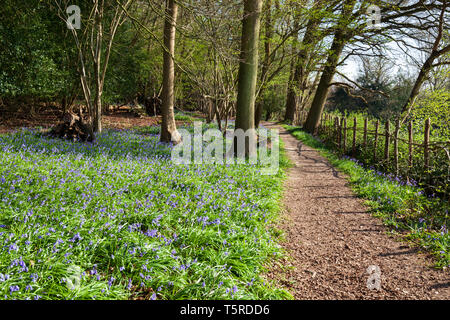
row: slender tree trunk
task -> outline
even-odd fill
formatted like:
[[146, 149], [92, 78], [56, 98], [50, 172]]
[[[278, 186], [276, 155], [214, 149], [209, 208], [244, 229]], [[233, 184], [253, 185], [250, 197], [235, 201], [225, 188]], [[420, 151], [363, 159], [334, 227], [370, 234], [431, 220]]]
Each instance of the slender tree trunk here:
[[310, 54], [309, 53], [312, 49], [311, 47], [314, 43], [315, 38], [314, 35], [318, 22], [315, 18], [311, 18], [308, 23], [297, 58], [295, 69], [291, 82], [288, 86], [288, 90], [286, 102], [286, 106], [285, 121], [294, 122], [296, 112], [299, 106], [299, 93], [303, 93], [306, 89], [307, 79], [309, 73], [307, 69], [308, 62]]
[[347, 42], [351, 39], [352, 35], [348, 28], [348, 18], [351, 14], [356, 3], [356, 0], [346, 0], [343, 4], [342, 12], [336, 27], [337, 31], [336, 31], [327, 61], [324, 68], [308, 114], [305, 122], [304, 129], [311, 134], [316, 134], [317, 130], [324, 107], [327, 98], [330, 85], [336, 71], [340, 56]]
[[102, 117], [102, 101], [103, 85], [101, 77], [101, 56], [102, 52], [103, 30], [102, 26], [103, 12], [103, 0], [101, 3], [97, 3], [95, 18], [96, 20], [96, 42], [94, 62], [94, 75], [96, 83], [95, 84], [94, 111], [93, 126], [94, 132], [99, 133], [102, 131], [101, 119]]
[[255, 116], [254, 111], [256, 86], [257, 80], [258, 56], [258, 48], [260, 24], [260, 17], [262, 4], [262, 0], [244, 0], [244, 13], [242, 30], [241, 47], [240, 61], [238, 77], [238, 89], [236, 109], [236, 129], [243, 129], [244, 131], [255, 128]]
[[434, 41], [431, 53], [427, 59], [424, 63], [417, 77], [409, 97], [402, 109], [403, 116], [401, 120], [401, 124], [405, 121], [409, 114], [412, 108], [419, 93], [420, 89], [427, 78], [430, 71], [433, 67], [434, 61], [440, 57], [450, 52], [450, 45], [448, 45], [439, 50], [439, 47], [443, 37], [444, 33], [444, 29], [445, 13], [448, 6], [447, 1], [443, 1], [443, 5], [440, 16], [439, 20], [438, 33]]
[[[252, 156], [256, 154], [255, 145], [249, 141], [256, 141], [255, 120], [255, 100], [257, 80], [258, 60], [258, 48], [260, 25], [260, 18], [262, 6], [262, 0], [244, 0], [244, 9], [242, 26], [241, 45], [240, 60], [238, 76], [238, 89], [236, 105], [236, 120], [235, 131], [241, 129], [247, 134], [252, 135], [245, 139], [243, 151], [246, 156]], [[233, 144], [234, 154], [237, 156], [241, 156], [237, 143], [236, 137]]]
[[[402, 108], [402, 112], [403, 116], [400, 123], [404, 123], [414, 105], [421, 88], [424, 82], [426, 81], [430, 71], [433, 67], [434, 62], [440, 55], [438, 51], [433, 51], [422, 66], [411, 91], [407, 101]], [[447, 52], [450, 52], [450, 44], [446, 49]]]
[[255, 103], [255, 125], [256, 129], [258, 127], [260, 122], [261, 122], [263, 107], [264, 106], [263, 101], [260, 100]]
[[95, 90], [91, 94], [89, 78], [86, 72], [85, 58], [83, 52], [84, 48], [79, 39], [77, 33], [74, 28], [72, 31], [78, 51], [80, 62], [80, 66], [79, 70], [81, 84], [89, 115], [89, 122], [92, 126], [95, 132], [101, 132], [102, 128], [101, 122], [102, 110], [102, 99], [105, 76], [107, 69], [110, 54], [113, 42], [117, 29], [123, 20], [125, 11], [134, 0], [127, 0], [121, 4], [117, 4], [114, 15], [111, 21], [110, 27], [106, 34], [110, 37], [105, 49], [104, 56], [102, 64], [102, 44], [104, 40], [103, 34], [104, 6], [105, 0], [95, 0], [93, 3], [93, 16], [94, 22], [93, 29], [90, 30], [91, 34], [86, 40], [89, 48], [92, 52], [94, 76], [93, 77], [93, 84], [95, 84]]
[[[290, 64], [290, 69], [287, 92], [286, 99], [287, 97], [284, 119], [285, 121], [292, 122], [294, 118], [294, 116], [295, 110], [291, 108], [295, 103], [295, 101], [289, 101], [290, 99], [294, 99], [295, 95], [290, 94], [290, 92], [294, 92], [295, 94], [295, 90], [294, 87], [293, 89], [295, 72], [296, 60], [294, 56], [297, 48], [297, 39], [296, 37], [293, 41], [291, 50], [292, 56]], [[298, 28], [296, 20], [294, 27]]]
[[174, 0], [166, 0], [164, 34], [164, 41], [165, 51], [164, 49], [163, 76], [162, 103], [162, 114], [161, 133], [160, 140], [163, 142], [172, 142], [175, 144], [181, 143], [181, 137], [177, 130], [174, 115], [174, 62], [173, 58], [175, 51], [175, 37], [178, 6]]
[[[270, 63], [271, 45], [272, 36], [273, 32], [272, 21], [272, 10], [271, 12], [272, 4], [272, 0], [266, 0], [265, 7], [266, 11], [265, 22], [264, 53], [264, 60], [262, 66], [261, 74], [260, 77], [262, 83], [268, 72]], [[258, 127], [262, 116], [263, 106], [262, 99], [262, 94], [265, 88], [264, 84], [259, 93], [259, 100], [256, 104], [255, 113], [255, 127]]]
[[335, 36], [331, 49], [331, 52], [328, 58], [322, 74], [309, 112], [303, 129], [312, 134], [316, 134], [322, 112], [328, 95], [329, 87], [333, 78], [335, 74], [340, 55], [342, 52], [345, 45], [345, 37], [339, 30]]

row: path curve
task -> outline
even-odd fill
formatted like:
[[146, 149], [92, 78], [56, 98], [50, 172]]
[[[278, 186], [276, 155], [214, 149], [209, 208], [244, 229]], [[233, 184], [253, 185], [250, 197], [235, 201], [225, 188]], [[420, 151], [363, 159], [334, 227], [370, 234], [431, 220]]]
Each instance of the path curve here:
[[[350, 188], [345, 175], [335, 169], [315, 150], [299, 142], [282, 127], [269, 123], [263, 123], [265, 127], [278, 129], [285, 146], [286, 151], [294, 166], [289, 170], [284, 193], [284, 215], [281, 227], [285, 233], [286, 241], [281, 244], [287, 251], [289, 257], [284, 264], [279, 264], [269, 275], [294, 295], [295, 299], [450, 299], [450, 270], [438, 270], [431, 268], [432, 262], [428, 256], [394, 239], [379, 219], [372, 217], [362, 199], [357, 198]], [[370, 276], [373, 281], [370, 286], [376, 287], [376, 270], [371, 276], [367, 273], [369, 266], [378, 266], [380, 273], [380, 289], [368, 289], [367, 282]]]

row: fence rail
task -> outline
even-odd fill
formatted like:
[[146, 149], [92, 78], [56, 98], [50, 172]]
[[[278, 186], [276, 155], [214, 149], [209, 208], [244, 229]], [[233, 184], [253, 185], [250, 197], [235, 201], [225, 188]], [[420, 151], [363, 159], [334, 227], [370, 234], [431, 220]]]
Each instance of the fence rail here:
[[[341, 154], [350, 155], [365, 163], [392, 174], [396, 177], [402, 178], [408, 182], [417, 181], [431, 193], [438, 193], [448, 200], [450, 191], [450, 141], [430, 141], [431, 122], [430, 118], [425, 120], [420, 134], [414, 134], [414, 126], [412, 121], [402, 125], [397, 120], [394, 124], [387, 120], [383, 126], [379, 120], [371, 120], [365, 117], [361, 123], [355, 116], [353, 120], [326, 113], [321, 116], [318, 132], [321, 139], [333, 145]], [[306, 120], [307, 112], [300, 112], [298, 121], [302, 125]], [[373, 129], [368, 128], [372, 123]], [[401, 132], [405, 138], [401, 137]]]

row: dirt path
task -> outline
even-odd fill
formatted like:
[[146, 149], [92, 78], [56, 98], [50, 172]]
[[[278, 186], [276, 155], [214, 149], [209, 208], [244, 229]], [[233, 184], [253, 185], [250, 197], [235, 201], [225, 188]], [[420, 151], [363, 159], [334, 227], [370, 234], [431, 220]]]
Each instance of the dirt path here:
[[[431, 268], [432, 260], [425, 255], [396, 240], [387, 233], [388, 229], [381, 224], [380, 220], [373, 217], [368, 213], [363, 201], [353, 194], [344, 175], [336, 170], [313, 149], [302, 144], [281, 127], [266, 123], [266, 127], [277, 128], [294, 167], [290, 169], [286, 185], [284, 205], [286, 210], [282, 228], [285, 232], [285, 241], [282, 245], [287, 251], [290, 257], [286, 263], [277, 267], [271, 275], [290, 291], [296, 299], [450, 299], [450, 270], [436, 270]], [[367, 272], [368, 266], [379, 266], [380, 289], [368, 289], [367, 282], [370, 276], [374, 281], [371, 285], [376, 286], [376, 271], [371, 276]]]

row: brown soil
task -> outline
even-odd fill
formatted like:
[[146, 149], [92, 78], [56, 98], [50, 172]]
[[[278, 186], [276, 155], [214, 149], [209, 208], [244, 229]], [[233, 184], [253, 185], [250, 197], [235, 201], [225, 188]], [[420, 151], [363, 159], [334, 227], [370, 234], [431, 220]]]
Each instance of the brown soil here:
[[[48, 107], [41, 110], [34, 116], [29, 115], [22, 112], [7, 113], [0, 110], [0, 134], [13, 131], [25, 127], [29, 128], [40, 127], [47, 129], [56, 125], [61, 122], [62, 113], [59, 108], [53, 107]], [[129, 129], [135, 127], [139, 127], [157, 125], [161, 124], [161, 116], [149, 116], [145, 115], [139, 116], [132, 112], [131, 108], [127, 106], [124, 106], [118, 109], [102, 116], [102, 124], [104, 128], [125, 129]], [[178, 126], [185, 122], [183, 121], [176, 121]]]
[[[285, 211], [281, 227], [284, 231], [286, 240], [282, 245], [290, 257], [277, 266], [269, 275], [294, 295], [295, 299], [450, 299], [450, 274], [448, 269], [438, 270], [432, 268], [433, 262], [430, 257], [389, 234], [388, 228], [382, 225], [380, 220], [371, 216], [363, 200], [356, 197], [350, 188], [346, 176], [332, 167], [316, 150], [302, 144], [281, 127], [271, 124], [264, 125], [279, 129], [281, 139], [294, 166], [289, 171], [285, 190], [284, 203]], [[367, 282], [370, 276], [367, 270], [372, 265], [379, 266], [381, 274], [381, 289], [368, 289]]]

